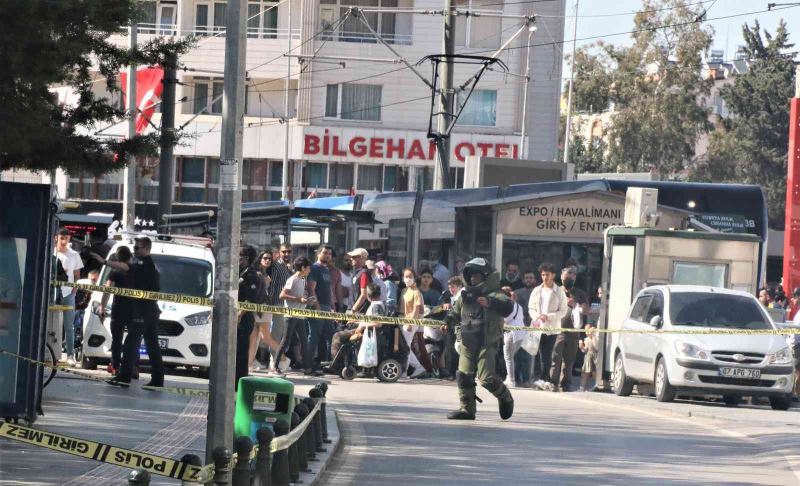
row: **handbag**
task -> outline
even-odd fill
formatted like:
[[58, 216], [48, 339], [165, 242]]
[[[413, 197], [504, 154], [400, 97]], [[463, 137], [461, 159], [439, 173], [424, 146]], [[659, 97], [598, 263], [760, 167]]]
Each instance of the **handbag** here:
[[529, 354], [533, 357], [537, 355], [539, 348], [542, 332], [534, 332], [526, 331], [521, 343], [521, 348], [525, 350]]
[[377, 339], [376, 333], [374, 328], [368, 327], [364, 333], [357, 358], [357, 364], [362, 367], [369, 368], [378, 366]]

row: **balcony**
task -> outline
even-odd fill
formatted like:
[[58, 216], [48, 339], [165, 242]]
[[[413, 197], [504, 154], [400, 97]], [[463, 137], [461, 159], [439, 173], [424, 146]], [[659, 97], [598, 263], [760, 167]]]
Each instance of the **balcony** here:
[[[176, 36], [179, 32], [181, 36], [213, 37], [225, 37], [225, 27], [219, 26], [209, 26], [199, 25], [195, 26], [191, 29], [183, 29], [179, 31], [177, 25], [173, 24], [139, 23], [137, 32], [143, 35], [166, 36]], [[286, 40], [289, 33], [289, 29], [283, 28], [261, 27], [249, 27], [247, 37], [251, 39], [281, 39]], [[301, 35], [299, 28], [291, 29], [291, 34], [292, 40], [299, 40]], [[356, 42], [353, 40], [348, 40], [348, 42]], [[407, 36], [410, 44], [410, 36]]]
[[[319, 38], [320, 41], [333, 41], [366, 44], [377, 44], [378, 40], [369, 32], [358, 32], [338, 31], [336, 32], [329, 32], [321, 34]], [[384, 33], [380, 35], [387, 44], [402, 45], [412, 45], [413, 34], [396, 34]]]

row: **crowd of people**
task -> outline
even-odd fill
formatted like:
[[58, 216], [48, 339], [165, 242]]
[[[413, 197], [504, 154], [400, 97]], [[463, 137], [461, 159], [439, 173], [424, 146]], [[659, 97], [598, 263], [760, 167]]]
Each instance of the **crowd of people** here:
[[[777, 314], [782, 314], [783, 319], [778, 315], [777, 321], [782, 322], [790, 322], [795, 326], [800, 326], [800, 287], [794, 289], [790, 298], [786, 295], [782, 285], [762, 287], [758, 292], [758, 300], [765, 308], [770, 309]], [[796, 402], [800, 396], [800, 334], [792, 334], [787, 337], [787, 343], [791, 349], [794, 357], [795, 383], [793, 398]], [[773, 318], [777, 317], [773, 314]]]
[[[464, 289], [464, 260], [458, 259], [452, 272], [441, 261], [424, 261], [416, 268], [395, 269], [378, 254], [373, 259], [365, 248], [357, 248], [338, 258], [333, 248], [324, 244], [315, 250], [313, 259], [296, 255], [290, 244], [259, 251], [250, 245], [240, 248], [239, 301], [277, 306], [354, 313], [351, 323], [317, 318], [296, 318], [277, 313], [237, 312], [237, 378], [256, 371], [282, 376], [289, 370], [298, 370], [309, 376], [321, 376], [345, 341], [357, 341], [368, 327], [380, 327], [357, 313], [443, 320]], [[596, 338], [587, 322], [589, 299], [585, 292], [575, 287], [576, 268], [571, 264], [560, 270], [548, 262], [523, 272], [515, 261], [508, 262], [499, 281], [500, 289], [514, 305], [503, 321], [510, 326], [551, 328], [542, 335], [534, 354], [521, 345], [527, 331], [507, 331], [498, 345], [497, 369], [508, 387], [530, 387], [552, 390], [572, 390], [572, 373], [577, 357], [585, 355], [580, 389], [585, 388], [595, 370]], [[54, 259], [58, 280], [96, 284], [103, 264], [112, 268], [103, 285], [159, 291], [159, 272], [148, 256], [151, 241], [145, 237], [136, 240], [133, 251], [122, 246], [111, 256], [101, 242], [80, 253], [71, 249], [69, 232], [61, 230], [56, 237]], [[114, 375], [112, 383], [125, 385], [138, 374], [139, 344], [143, 337], [153, 370], [152, 386], [162, 386], [164, 373], [157, 340], [157, 310], [154, 302], [117, 297], [111, 309], [112, 358], [107, 370]], [[406, 352], [403, 373], [412, 378], [455, 379], [459, 358], [459, 327], [442, 322], [442, 326], [397, 326], [396, 351]], [[69, 364], [74, 366], [75, 335], [90, 295], [66, 286], [57, 289], [58, 302], [74, 309], [65, 312], [65, 345]], [[553, 331], [562, 327], [589, 328], [587, 333]], [[104, 317], [109, 294], [105, 294], [97, 311]], [[362, 371], [362, 376], [371, 376], [369, 369]]]
[[[378, 255], [374, 260], [366, 249], [357, 248], [344, 255], [337, 266], [335, 250], [325, 244], [316, 249], [313, 262], [304, 256], [294, 256], [292, 246], [284, 245], [259, 252], [248, 245], [240, 251], [240, 300], [277, 306], [354, 313], [353, 321], [345, 322], [315, 318], [287, 318], [277, 313], [240, 313], [237, 377], [253, 371], [262, 371], [281, 376], [292, 368], [312, 377], [323, 375], [325, 367], [331, 363], [344, 342], [359, 339], [367, 327], [379, 327], [358, 314], [443, 319], [465, 287], [459, 264], [454, 272], [438, 261], [423, 261], [418, 268], [395, 269]], [[508, 262], [500, 282], [500, 289], [513, 303], [513, 309], [504, 319], [510, 326], [550, 328], [541, 335], [539, 349], [533, 356], [520, 345], [528, 331], [507, 331], [499, 344], [497, 367], [509, 387], [532, 387], [557, 391], [573, 390], [572, 372], [579, 355], [585, 355], [580, 389], [584, 389], [595, 372], [596, 338], [588, 324], [589, 298], [585, 292], [575, 287], [577, 269], [572, 265], [559, 270], [553, 264], [543, 263], [537, 269], [521, 272], [516, 262]], [[454, 379], [457, 371], [459, 338], [458, 326], [398, 326], [399, 345], [408, 352], [403, 372], [409, 377]], [[588, 326], [588, 332], [562, 332], [557, 329], [568, 327], [584, 329]], [[362, 376], [370, 376], [370, 370], [362, 370]]]

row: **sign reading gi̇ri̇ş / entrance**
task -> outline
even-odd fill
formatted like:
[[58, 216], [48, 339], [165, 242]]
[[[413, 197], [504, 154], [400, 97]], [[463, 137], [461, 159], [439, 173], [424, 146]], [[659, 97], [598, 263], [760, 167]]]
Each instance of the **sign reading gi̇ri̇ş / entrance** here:
[[568, 199], [562, 198], [528, 202], [522, 205], [500, 210], [497, 221], [497, 232], [508, 235], [549, 236], [581, 238], [590, 238], [601, 237], [604, 230], [610, 226], [623, 224], [624, 199], [582, 195]]

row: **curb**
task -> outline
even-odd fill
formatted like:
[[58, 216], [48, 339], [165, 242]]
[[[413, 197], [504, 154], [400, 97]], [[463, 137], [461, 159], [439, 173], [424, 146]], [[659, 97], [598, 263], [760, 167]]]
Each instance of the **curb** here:
[[[318, 469], [316, 472], [301, 474], [301, 482], [306, 481], [307, 486], [315, 486], [320, 485], [321, 480], [335, 456], [340, 452], [342, 444], [342, 439], [339, 426], [339, 421], [338, 412], [330, 408], [327, 413], [327, 417], [329, 428], [336, 432], [334, 437], [329, 429], [329, 439], [333, 441], [328, 446], [328, 452], [324, 453], [325, 457], [321, 459], [318, 464]], [[334, 427], [330, 427], [330, 424], [334, 424]], [[309, 475], [313, 477], [308, 478]]]

